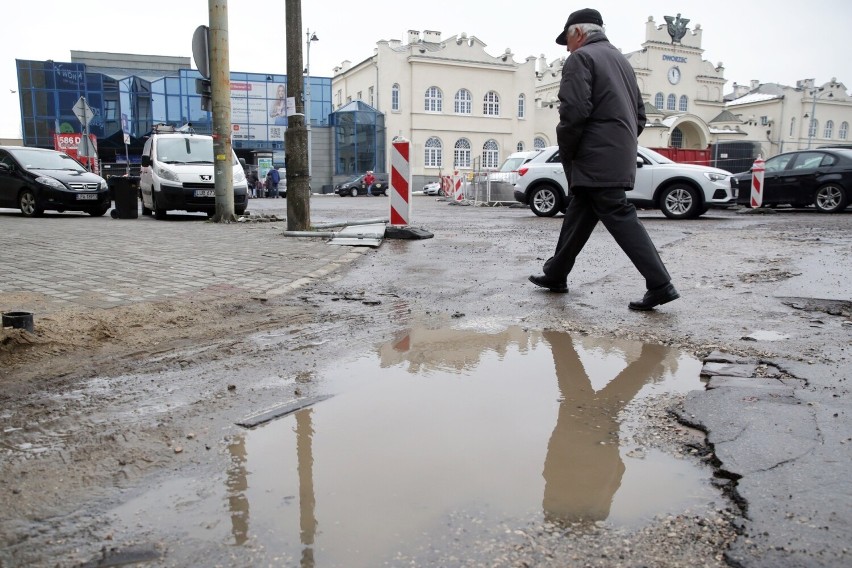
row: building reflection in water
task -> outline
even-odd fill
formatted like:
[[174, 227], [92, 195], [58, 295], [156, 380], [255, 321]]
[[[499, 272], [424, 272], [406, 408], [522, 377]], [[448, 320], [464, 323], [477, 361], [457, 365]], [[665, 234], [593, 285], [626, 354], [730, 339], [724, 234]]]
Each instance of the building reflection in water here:
[[[425, 550], [446, 536], [447, 519], [467, 511], [485, 516], [484, 524], [541, 513], [547, 521], [563, 523], [634, 518], [660, 512], [678, 499], [656, 494], [689, 485], [672, 481], [677, 466], [667, 462], [622, 460], [619, 436], [623, 430], [619, 415], [646, 385], [689, 381], [676, 372], [682, 361], [680, 351], [664, 346], [510, 327], [492, 334], [468, 330], [414, 330], [377, 349], [378, 360], [364, 356], [335, 369], [336, 381], [324, 385], [337, 393], [333, 399], [299, 411], [238, 438], [229, 446], [231, 461], [227, 482], [233, 540], [237, 544], [257, 542], [270, 552], [287, 555], [289, 564], [309, 568], [322, 565], [378, 566], [400, 547]], [[249, 531], [247, 496], [252, 499], [252, 535]], [[651, 483], [636, 475], [637, 468], [653, 478]], [[248, 488], [247, 471], [252, 473], [252, 487]], [[651, 491], [654, 499], [641, 499]]]

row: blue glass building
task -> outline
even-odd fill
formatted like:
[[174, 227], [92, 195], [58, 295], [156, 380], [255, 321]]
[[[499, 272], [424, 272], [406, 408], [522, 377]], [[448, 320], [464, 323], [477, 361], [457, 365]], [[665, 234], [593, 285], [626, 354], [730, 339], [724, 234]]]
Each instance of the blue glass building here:
[[[120, 54], [105, 54], [112, 56], [107, 66], [95, 66], [81, 62], [68, 62], [16, 60], [24, 146], [54, 148], [54, 134], [82, 132], [82, 125], [71, 110], [80, 98], [84, 96], [95, 115], [88, 128], [98, 139], [99, 156], [102, 162], [123, 162], [125, 158], [124, 133], [130, 134], [129, 159], [138, 158], [145, 135], [158, 123], [180, 126], [190, 122], [198, 133], [212, 132], [212, 114], [201, 109], [201, 98], [195, 91], [195, 81], [201, 74], [189, 67], [189, 58], [164, 58], [157, 56], [126, 56]], [[238, 154], [252, 164], [252, 155], [261, 152], [283, 156], [286, 121], [283, 110], [287, 81], [286, 75], [231, 72], [233, 147]], [[331, 78], [311, 77], [311, 123], [313, 128], [329, 127], [331, 109]], [[140, 59], [148, 62], [147, 69], [138, 65]], [[126, 68], [121, 66], [125, 56], [128, 64]]]

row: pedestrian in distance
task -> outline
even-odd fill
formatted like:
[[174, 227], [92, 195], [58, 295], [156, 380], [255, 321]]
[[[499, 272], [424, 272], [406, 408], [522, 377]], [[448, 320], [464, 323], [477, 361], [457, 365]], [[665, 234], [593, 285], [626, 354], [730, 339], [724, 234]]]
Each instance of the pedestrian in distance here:
[[268, 192], [268, 196], [271, 198], [279, 198], [279, 191], [280, 175], [277, 169], [273, 168], [267, 172]]
[[367, 195], [372, 197], [372, 189], [375, 182], [375, 178], [372, 171], [367, 171], [363, 181], [367, 186]]
[[258, 196], [257, 190], [259, 178], [256, 172], [253, 172], [249, 181], [249, 194], [250, 198], [257, 198]]
[[565, 45], [570, 53], [563, 67], [559, 93], [559, 121], [556, 131], [560, 157], [572, 195], [566, 211], [554, 254], [543, 264], [543, 274], [528, 277], [533, 284], [560, 293], [568, 293], [567, 278], [574, 266], [576, 258], [590, 237], [598, 221], [602, 223], [644, 278], [647, 290], [642, 299], [629, 302], [628, 307], [634, 310], [648, 310], [679, 298], [670, 276], [646, 230], [639, 220], [634, 206], [626, 201], [626, 192], [633, 188], [636, 175], [638, 138], [646, 123], [644, 104], [632, 66], [616, 47], [611, 44], [604, 32], [602, 17], [597, 10], [586, 8], [571, 13], [563, 29], [556, 38], [556, 44]]

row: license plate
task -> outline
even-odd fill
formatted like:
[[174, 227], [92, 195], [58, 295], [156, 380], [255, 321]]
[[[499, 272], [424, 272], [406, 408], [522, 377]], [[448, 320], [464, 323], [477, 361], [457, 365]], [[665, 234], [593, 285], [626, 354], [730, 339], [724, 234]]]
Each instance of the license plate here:
[[207, 189], [203, 190], [195, 190], [194, 192], [194, 196], [197, 197], [215, 197], [215, 190]]
[[77, 194], [76, 199], [79, 200], [97, 200], [99, 195], [95, 194], [87, 194], [83, 193], [81, 194]]

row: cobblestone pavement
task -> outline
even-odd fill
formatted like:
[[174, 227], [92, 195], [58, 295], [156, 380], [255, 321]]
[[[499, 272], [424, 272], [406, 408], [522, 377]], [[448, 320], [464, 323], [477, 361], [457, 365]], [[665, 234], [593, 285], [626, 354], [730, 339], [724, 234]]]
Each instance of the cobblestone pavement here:
[[[137, 219], [113, 219], [108, 215], [96, 219], [84, 214], [47, 213], [40, 219], [27, 219], [11, 209], [2, 209], [0, 215], [0, 294], [23, 292], [41, 293], [52, 299], [48, 311], [72, 306], [100, 308], [204, 294], [218, 296], [241, 293], [274, 296], [329, 273], [359, 257], [364, 248], [330, 245], [324, 239], [282, 237], [287, 223], [254, 222], [225, 224], [207, 223], [205, 215], [170, 214], [165, 222], [142, 216]], [[286, 215], [286, 201], [281, 199], [273, 211], [280, 216]]]

